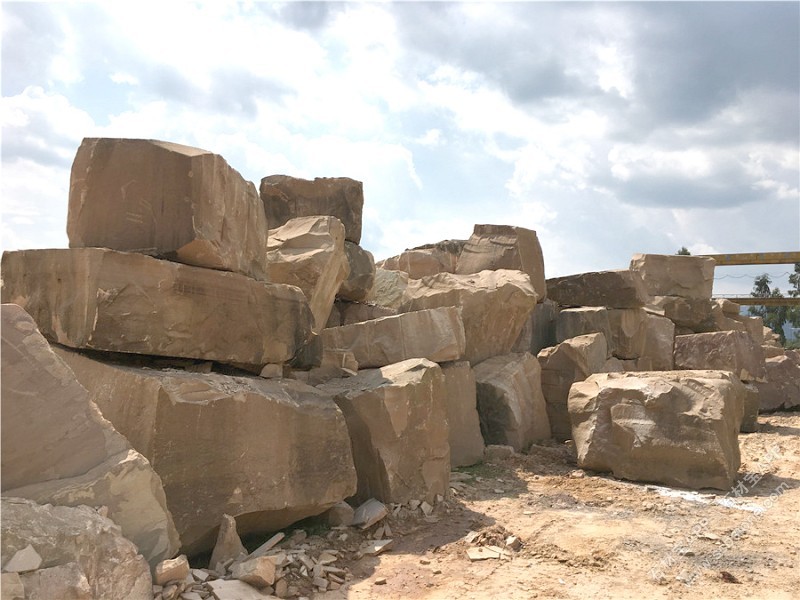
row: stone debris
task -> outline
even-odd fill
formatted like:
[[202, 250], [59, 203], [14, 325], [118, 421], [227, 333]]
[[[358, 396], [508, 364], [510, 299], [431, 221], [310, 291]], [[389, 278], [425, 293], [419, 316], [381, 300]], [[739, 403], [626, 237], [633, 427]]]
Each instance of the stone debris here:
[[190, 574], [190, 567], [186, 555], [181, 555], [174, 559], [165, 560], [155, 566], [154, 573], [154, 584], [163, 586], [170, 582], [182, 580], [186, 579]]
[[329, 509], [326, 514], [327, 522], [330, 527], [348, 527], [354, 524], [355, 510], [345, 501], [341, 501]]
[[394, 541], [390, 538], [385, 540], [379, 540], [366, 543], [365, 545], [361, 547], [360, 552], [365, 555], [375, 556], [384, 552], [392, 548]]
[[265, 556], [245, 560], [244, 562], [235, 562], [231, 568], [231, 575], [236, 579], [260, 589], [273, 584], [275, 580], [276, 568], [277, 566], [274, 557]]
[[243, 556], [248, 554], [246, 549], [243, 545], [238, 534], [235, 520], [231, 515], [223, 514], [216, 542], [209, 561], [211, 568], [217, 570], [219, 564], [231, 560], [235, 560]]
[[42, 563], [42, 558], [30, 544], [15, 553], [2, 568], [3, 572], [16, 573], [22, 573], [39, 569]]
[[385, 504], [373, 498], [371, 498], [359, 506], [354, 512], [351, 525], [366, 529], [377, 523], [383, 519], [388, 515], [388, 510]]

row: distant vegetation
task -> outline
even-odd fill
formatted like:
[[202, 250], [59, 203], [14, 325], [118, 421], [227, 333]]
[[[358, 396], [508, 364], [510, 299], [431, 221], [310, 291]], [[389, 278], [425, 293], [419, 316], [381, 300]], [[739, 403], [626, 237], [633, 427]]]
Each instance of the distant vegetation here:
[[[748, 308], [748, 313], [753, 316], [759, 316], [764, 320], [764, 325], [771, 328], [780, 338], [781, 344], [788, 348], [783, 326], [788, 322], [794, 327], [800, 327], [800, 307], [794, 306], [767, 306], [755, 305]], [[771, 280], [770, 276], [766, 272], [755, 279], [753, 288], [750, 295], [755, 298], [781, 298], [785, 297], [778, 287], [770, 288]], [[794, 263], [794, 273], [789, 276], [790, 288], [787, 293], [789, 297], [795, 298], [800, 297], [800, 263]], [[792, 347], [797, 346], [797, 342], [788, 342]]]

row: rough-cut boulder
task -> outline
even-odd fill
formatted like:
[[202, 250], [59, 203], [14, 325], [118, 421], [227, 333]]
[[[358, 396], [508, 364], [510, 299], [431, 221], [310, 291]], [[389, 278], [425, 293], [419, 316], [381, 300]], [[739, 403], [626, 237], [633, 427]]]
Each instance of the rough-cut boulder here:
[[138, 254], [89, 248], [81, 249], [28, 250], [4, 253], [2, 259], [3, 285], [1, 302], [19, 304], [31, 315], [47, 339], [72, 347], [130, 353], [193, 358], [250, 364], [281, 363], [291, 358], [310, 335], [311, 315], [307, 301], [300, 290], [291, 286], [259, 282], [241, 275], [188, 266]]
[[449, 441], [452, 467], [469, 466], [479, 462], [483, 459], [485, 445], [481, 434], [479, 417], [477, 409], [476, 383], [474, 373], [467, 361], [457, 361], [441, 365], [445, 380], [446, 392], [447, 419], [449, 427]]
[[548, 296], [542, 251], [535, 231], [520, 227], [504, 225], [475, 224], [473, 233], [461, 251], [455, 273], [460, 274], [470, 274], [488, 270], [506, 269], [522, 271], [530, 277], [531, 284], [541, 301]]
[[337, 218], [326, 216], [317, 216], [292, 219], [282, 226], [269, 231], [268, 254], [270, 282], [297, 286], [304, 292], [314, 318], [313, 332], [317, 333], [325, 327], [337, 292], [350, 273], [344, 246], [344, 227]]
[[655, 296], [650, 298], [647, 308], [650, 312], [664, 316], [674, 322], [676, 326], [696, 332], [709, 332], [715, 330], [712, 302], [708, 299], [686, 298], [675, 296]]
[[348, 301], [360, 302], [365, 301], [374, 284], [376, 268], [372, 253], [352, 242], [345, 240], [344, 247], [350, 270], [347, 279], [343, 281], [337, 293], [337, 297]]
[[764, 341], [764, 333], [763, 318], [756, 316], [747, 316], [736, 314], [738, 315], [731, 316], [732, 319], [744, 325], [745, 329], [757, 344], [761, 345]]
[[612, 335], [608, 309], [600, 307], [582, 307], [561, 310], [556, 317], [556, 341], [560, 343], [572, 338], [593, 333], [602, 333], [607, 343], [608, 356], [610, 359], [612, 348], [608, 342], [612, 339]]
[[378, 267], [377, 266], [373, 286], [367, 297], [367, 302], [396, 310], [406, 301], [405, 292], [409, 284], [409, 275], [402, 271], [389, 270]]
[[346, 177], [332, 178], [317, 178], [309, 180], [283, 175], [272, 175], [262, 179], [260, 185], [260, 195], [270, 226], [277, 227], [286, 223], [292, 218], [325, 215], [336, 217], [344, 224], [346, 239], [356, 244], [360, 242], [362, 229], [363, 193], [363, 183]]
[[611, 335], [609, 342], [612, 355], [623, 360], [636, 360], [643, 354], [647, 332], [647, 314], [643, 308], [632, 308], [630, 309], [609, 309], [608, 313]]
[[447, 306], [460, 307], [466, 336], [466, 348], [465, 357], [473, 365], [488, 358], [508, 353], [517, 339], [530, 313], [536, 304], [538, 297], [527, 275], [519, 271], [497, 270], [468, 275], [457, 275], [445, 273], [410, 281], [405, 291], [406, 300], [399, 309], [404, 312]]
[[611, 471], [617, 477], [639, 481], [649, 481], [695, 489], [704, 488], [730, 489], [740, 464], [738, 433], [743, 418], [745, 387], [736, 377], [725, 371], [673, 371], [666, 372], [594, 374], [584, 382], [572, 384], [568, 402], [579, 467], [600, 471]]
[[747, 333], [736, 331], [726, 331], [675, 336], [674, 356], [676, 369], [718, 369], [732, 372], [743, 381], [764, 381], [766, 374], [763, 350], [752, 339]]
[[747, 331], [745, 324], [733, 318], [724, 312], [723, 308], [717, 300], [712, 300], [712, 315], [714, 322], [714, 331]]
[[[0, 523], [2, 557], [10, 557], [30, 544], [42, 558], [41, 572], [54, 567], [65, 566], [62, 575], [76, 571], [72, 564], [77, 563], [79, 581], [81, 573], [85, 578], [92, 598], [107, 600], [149, 600], [153, 598], [150, 570], [147, 562], [138, 554], [135, 545], [125, 538], [116, 524], [88, 506], [76, 507], [41, 505], [27, 499], [3, 497], [1, 501], [2, 519]], [[30, 574], [22, 576], [27, 598], [32, 596], [33, 587], [42, 590], [40, 577]]]
[[795, 408], [800, 406], [800, 360], [794, 359], [790, 353], [779, 355], [765, 360], [766, 373], [766, 381], [755, 383], [759, 393], [760, 408], [761, 412]]
[[71, 248], [98, 247], [149, 254], [192, 265], [235, 272], [266, 281], [267, 218], [253, 183], [246, 180], [220, 156], [195, 148], [161, 141], [132, 139], [87, 138], [82, 141], [72, 166], [67, 229]]
[[545, 348], [538, 355], [541, 371], [541, 385], [546, 404], [547, 413], [553, 437], [560, 442], [572, 438], [571, 423], [567, 404], [570, 388], [573, 383], [584, 381], [591, 374], [605, 371], [607, 351], [607, 343], [602, 333], [595, 333], [568, 339], [554, 347]]
[[647, 370], [664, 371], [674, 370], [674, 352], [675, 324], [665, 317], [648, 314], [646, 321], [645, 343], [640, 358], [648, 360], [650, 365]]
[[447, 240], [438, 243], [426, 245], [407, 250], [399, 255], [385, 259], [378, 264], [379, 267], [388, 270], [402, 271], [408, 274], [409, 278], [416, 279], [444, 272], [455, 273], [458, 260], [465, 243], [461, 240]]
[[432, 504], [437, 494], [444, 495], [449, 487], [450, 457], [444, 376], [439, 366], [425, 359], [412, 359], [378, 369], [361, 371], [356, 377], [331, 381], [319, 388], [333, 395], [345, 416], [350, 433], [358, 481], [357, 502], [363, 502], [373, 497], [384, 502], [402, 503], [412, 500], [424, 500]]
[[548, 298], [563, 306], [571, 307], [584, 306], [595, 306], [621, 309], [643, 307], [647, 301], [647, 296], [640, 277], [635, 273], [629, 270], [615, 270], [611, 271], [591, 272], [550, 279], [547, 280]]
[[652, 296], [676, 296], [689, 299], [706, 300], [711, 299], [715, 264], [715, 260], [707, 257], [675, 255], [637, 254], [632, 257], [630, 265], [631, 270], [640, 274], [648, 294]]
[[526, 321], [520, 334], [512, 349], [514, 353], [529, 352], [535, 355], [542, 349], [556, 345], [556, 323], [558, 315], [558, 305], [553, 301], [546, 299], [536, 305]]
[[183, 542], [183, 550], [189, 554], [213, 548], [217, 528], [224, 514], [235, 516], [241, 535], [277, 530], [305, 517], [320, 514], [355, 491], [355, 476], [348, 433], [343, 416], [330, 397], [297, 381], [192, 373], [186, 371], [143, 369], [101, 362], [68, 350], [58, 350], [110, 422], [129, 439], [132, 445], [148, 458], [163, 482], [168, 504]]
[[486, 444], [505, 445], [511, 446], [518, 451], [525, 450], [533, 442], [550, 438], [551, 432], [545, 400], [542, 392], [541, 369], [537, 358], [528, 353], [495, 356], [474, 366], [477, 387], [478, 409], [480, 417], [482, 434]]
[[179, 548], [178, 536], [167, 506], [161, 480], [144, 457], [133, 449], [100, 413], [72, 372], [52, 350], [29, 315], [17, 305], [2, 305], [2, 375], [2, 441], [2, 494], [73, 506], [81, 504], [108, 507], [108, 514], [152, 564], [173, 555]]
[[324, 351], [351, 351], [361, 368], [381, 367], [413, 358], [426, 358], [434, 362], [458, 360], [463, 357], [466, 344], [462, 320], [458, 309], [451, 306], [410, 312], [345, 326], [324, 329], [321, 333]]
[[337, 300], [334, 304], [331, 314], [328, 320], [327, 327], [336, 327], [353, 324], [398, 314], [397, 310], [395, 309], [375, 304], [370, 304]]

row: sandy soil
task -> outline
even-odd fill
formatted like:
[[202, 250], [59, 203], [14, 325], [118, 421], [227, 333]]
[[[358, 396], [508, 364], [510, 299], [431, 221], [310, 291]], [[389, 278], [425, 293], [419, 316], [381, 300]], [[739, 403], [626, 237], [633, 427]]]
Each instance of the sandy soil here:
[[[376, 557], [359, 557], [354, 553], [343, 561], [353, 577], [338, 590], [312, 596], [326, 599], [421, 598], [440, 599], [491, 598], [502, 599], [547, 598], [800, 598], [800, 413], [778, 413], [760, 417], [760, 432], [740, 435], [742, 455], [738, 492], [727, 494], [710, 490], [698, 493], [624, 481], [578, 470], [568, 445], [534, 446], [529, 453], [459, 471], [471, 475], [456, 494], [437, 506], [430, 518], [404, 509], [388, 519], [394, 541], [393, 550]], [[519, 550], [506, 549], [507, 558], [471, 562], [466, 550], [491, 543], [503, 547], [508, 536], [517, 536], [523, 544]], [[470, 544], [466, 538], [471, 531], [481, 534]]]

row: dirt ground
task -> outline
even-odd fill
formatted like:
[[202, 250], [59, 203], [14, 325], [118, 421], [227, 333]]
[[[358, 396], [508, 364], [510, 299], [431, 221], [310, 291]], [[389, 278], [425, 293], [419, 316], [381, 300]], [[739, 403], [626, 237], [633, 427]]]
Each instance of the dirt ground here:
[[[625, 481], [578, 470], [569, 445], [534, 446], [528, 454], [460, 470], [463, 481], [454, 483], [457, 492], [438, 506], [429, 517], [403, 509], [387, 519], [394, 541], [392, 550], [376, 557], [352, 555], [346, 566], [352, 577], [339, 590], [313, 594], [314, 598], [358, 600], [396, 598], [456, 599], [475, 598], [513, 599], [542, 598], [787, 598], [800, 598], [800, 412], [760, 416], [760, 432], [740, 435], [742, 458], [737, 492], [693, 492]], [[507, 547], [505, 558], [469, 561], [466, 550], [483, 545], [505, 546], [507, 536], [517, 536], [523, 544], [517, 551]], [[470, 544], [467, 540], [471, 530], [479, 534]]]

